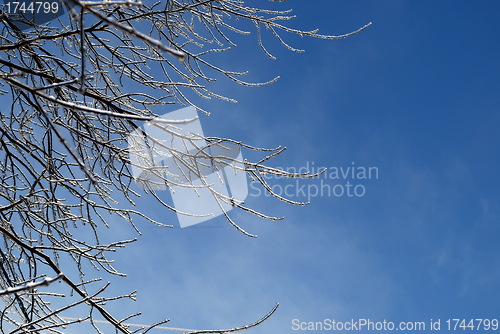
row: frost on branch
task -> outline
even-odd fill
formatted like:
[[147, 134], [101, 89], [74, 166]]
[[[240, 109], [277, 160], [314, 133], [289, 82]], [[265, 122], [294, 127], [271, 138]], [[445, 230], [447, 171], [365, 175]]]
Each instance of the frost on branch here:
[[[274, 58], [263, 42], [264, 30], [286, 48], [298, 52], [302, 51], [286, 43], [286, 34], [328, 39], [344, 38], [365, 29], [368, 25], [348, 34], [336, 36], [320, 35], [317, 30], [305, 31], [289, 27], [293, 16], [289, 10], [276, 11], [250, 7], [252, 3], [239, 0], [188, 0], [148, 2], [132, 1], [109, 1], [51, 0], [57, 10], [48, 21], [12, 12], [13, 8], [2, 7], [0, 30], [0, 230], [3, 237], [0, 252], [0, 289], [4, 311], [0, 315], [0, 331], [5, 332], [66, 332], [67, 328], [88, 320], [98, 333], [99, 321], [106, 321], [122, 334], [135, 332], [126, 323], [135, 314], [120, 320], [106, 311], [106, 304], [126, 299], [135, 299], [135, 293], [111, 297], [104, 294], [108, 284], [101, 284], [96, 270], [117, 276], [125, 276], [114, 268], [111, 254], [136, 240], [104, 241], [109, 213], [129, 223], [139, 232], [134, 223], [137, 218], [166, 226], [133, 207], [138, 196], [151, 196], [169, 208], [156, 193], [155, 187], [136, 188], [126, 139], [134, 132], [144, 135], [141, 131], [143, 124], [157, 118], [169, 105], [192, 106], [204, 113], [203, 105], [195, 105], [191, 98], [235, 100], [211, 89], [211, 82], [225, 78], [245, 86], [259, 86], [274, 82], [277, 78], [261, 83], [246, 82], [244, 78], [247, 72], [227, 68], [216, 62], [217, 54], [235, 47], [239, 38], [253, 38], [267, 56]], [[203, 137], [203, 145], [165, 125], [170, 134], [198, 150], [180, 151], [159, 142], [182, 171], [195, 175], [222, 209], [230, 206], [269, 220], [279, 219], [245, 206], [243, 202], [219, 192], [207, 182], [203, 170], [208, 166], [218, 171], [228, 166], [235, 166], [279, 200], [303, 206], [273, 193], [265, 178], [269, 174], [295, 178], [307, 178], [315, 175], [288, 173], [268, 165], [269, 160], [283, 152], [284, 148], [260, 148], [228, 138]], [[180, 178], [161, 172], [153, 164], [156, 183], [170, 188]], [[247, 151], [262, 155], [255, 161], [248, 161], [236, 155], [220, 154], [229, 148], [235, 152]], [[63, 314], [70, 309], [87, 310], [82, 318], [70, 320]], [[225, 213], [228, 223], [247, 236], [253, 236]], [[274, 312], [275, 307], [268, 315], [254, 324], [230, 330], [204, 332], [217, 333], [245, 329], [261, 322]], [[253, 29], [249, 31], [246, 23], [252, 23]], [[152, 327], [139, 330], [145, 334]], [[199, 187], [184, 182], [187, 187]]]

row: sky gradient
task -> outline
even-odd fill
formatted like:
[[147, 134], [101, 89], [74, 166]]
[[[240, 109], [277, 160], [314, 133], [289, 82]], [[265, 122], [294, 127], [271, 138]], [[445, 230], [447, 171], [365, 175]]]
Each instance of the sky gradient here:
[[[215, 90], [240, 101], [236, 104], [218, 101], [197, 101], [213, 115], [201, 119], [206, 136], [227, 137], [261, 147], [287, 146], [287, 151], [269, 163], [278, 167], [320, 166], [329, 168], [376, 167], [379, 174], [371, 179], [326, 177], [299, 183], [327, 187], [349, 183], [363, 186], [363, 196], [312, 196], [310, 206], [294, 207], [265, 196], [253, 196], [251, 189], [246, 205], [272, 215], [287, 217], [283, 222], [270, 222], [233, 210], [230, 215], [258, 239], [251, 239], [239, 233], [222, 218], [180, 230], [175, 215], [143, 198], [137, 207], [176, 228], [170, 230], [139, 222], [143, 237], [117, 255], [117, 268], [129, 274], [109, 291], [139, 290], [137, 303], [125, 307], [111, 306], [111, 310], [122, 314], [143, 311], [142, 324], [170, 318], [169, 326], [200, 329], [229, 328], [254, 322], [280, 301], [280, 307], [273, 317], [248, 333], [293, 333], [292, 321], [348, 320], [362, 318], [378, 321], [426, 321], [453, 318], [500, 318], [500, 210], [499, 206], [500, 36], [499, 3], [495, 1], [292, 1], [264, 5], [270, 8], [293, 8], [297, 18], [289, 25], [306, 29], [319, 28], [323, 34], [344, 34], [373, 21], [373, 26], [352, 38], [331, 41], [283, 35], [293, 46], [307, 50], [303, 53], [293, 53], [280, 46], [269, 33], [263, 40], [278, 60], [271, 60], [260, 54], [254, 35], [240, 40], [236, 51], [218, 55], [221, 63], [236, 70], [250, 69], [249, 79], [264, 82], [280, 74], [279, 82], [263, 88], [241, 87], [223, 78], [214, 84]], [[133, 232], [116, 221], [112, 231], [114, 237], [131, 237]], [[281, 188], [296, 182], [277, 179], [269, 181]], [[293, 200], [306, 200], [299, 191]]]

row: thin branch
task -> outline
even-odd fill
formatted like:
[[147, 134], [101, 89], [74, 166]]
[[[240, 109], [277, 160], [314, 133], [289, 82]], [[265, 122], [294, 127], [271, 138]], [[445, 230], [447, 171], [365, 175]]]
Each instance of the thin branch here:
[[31, 291], [36, 288], [42, 286], [49, 286], [51, 283], [60, 279], [64, 276], [63, 273], [59, 273], [58, 275], [52, 278], [48, 277], [41, 281], [37, 282], [32, 282], [16, 287], [10, 287], [6, 289], [2, 290], [0, 290], [0, 296], [8, 294], [16, 293], [24, 291]]

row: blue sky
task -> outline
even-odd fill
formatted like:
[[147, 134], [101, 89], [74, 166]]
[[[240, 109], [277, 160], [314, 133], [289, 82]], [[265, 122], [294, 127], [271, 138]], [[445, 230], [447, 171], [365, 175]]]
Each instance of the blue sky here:
[[[245, 228], [260, 236], [256, 239], [245, 237], [220, 218], [187, 229], [165, 229], [140, 222], [143, 237], [117, 255], [117, 267], [130, 275], [110, 288], [119, 291], [139, 290], [137, 303], [113, 309], [119, 313], [143, 312], [142, 324], [171, 317], [170, 326], [196, 329], [233, 327], [253, 322], [280, 302], [276, 315], [249, 333], [291, 333], [292, 319], [304, 321], [342, 320], [369, 318], [374, 321], [427, 321], [436, 318], [500, 318], [500, 218], [499, 199], [500, 43], [499, 3], [494, 1], [289, 1], [268, 6], [293, 9], [298, 17], [289, 24], [305, 29], [319, 28], [324, 34], [344, 34], [373, 21], [371, 28], [351, 38], [336, 41], [318, 40], [284, 35], [286, 40], [307, 52], [298, 55], [283, 48], [269, 35], [264, 39], [277, 60], [272, 61], [259, 54], [255, 36], [239, 41], [239, 50], [219, 57], [230, 68], [251, 70], [250, 79], [266, 81], [280, 74], [279, 82], [263, 88], [240, 87], [224, 79], [213, 85], [219, 92], [239, 100], [238, 104], [215, 101], [199, 101], [213, 115], [201, 118], [206, 135], [234, 138], [261, 147], [287, 146], [287, 151], [270, 163], [278, 167], [311, 165], [338, 168], [375, 166], [379, 177], [369, 180], [322, 180], [329, 187], [348, 181], [364, 186], [364, 196], [315, 196], [309, 206], [295, 207], [264, 196], [248, 196], [247, 205], [273, 215], [287, 217], [283, 222], [268, 222], [237, 211], [230, 214]], [[139, 202], [141, 208], [155, 217], [176, 225], [176, 216], [145, 199]], [[116, 222], [112, 235], [126, 237], [133, 234]], [[321, 179], [299, 183], [321, 186]], [[270, 180], [279, 186], [289, 184], [282, 180]]]

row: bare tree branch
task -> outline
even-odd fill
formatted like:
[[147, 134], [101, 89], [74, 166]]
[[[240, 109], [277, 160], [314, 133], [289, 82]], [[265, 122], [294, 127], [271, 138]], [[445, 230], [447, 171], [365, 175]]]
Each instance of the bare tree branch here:
[[[246, 206], [242, 198], [222, 192], [216, 183], [227, 183], [225, 169], [247, 176], [280, 201], [296, 205], [308, 204], [291, 200], [274, 193], [265, 176], [272, 175], [289, 178], [310, 178], [321, 174], [292, 173], [269, 166], [271, 160], [286, 150], [282, 147], [262, 148], [233, 139], [210, 137], [183, 131], [183, 127], [197, 120], [195, 116], [168, 120], [161, 117], [166, 106], [191, 106], [202, 112], [208, 113], [197, 99], [220, 99], [231, 102], [237, 101], [214, 90], [214, 80], [228, 80], [247, 86], [262, 86], [276, 81], [279, 77], [255, 83], [244, 79], [249, 71], [230, 69], [217, 61], [217, 55], [235, 48], [240, 38], [252, 38], [268, 57], [275, 58], [265, 43], [268, 36], [295, 53], [303, 51], [286, 42], [286, 34], [326, 39], [346, 38], [366, 29], [370, 24], [343, 35], [322, 35], [316, 30], [301, 30], [288, 26], [295, 16], [288, 10], [272, 10], [254, 7], [245, 0], [168, 0], [151, 4], [125, 0], [103, 1], [60, 0], [54, 8], [65, 8], [65, 12], [52, 13], [54, 20], [41, 24], [33, 16], [0, 11], [0, 188], [0, 232], [3, 237], [0, 247], [0, 296], [4, 302], [0, 317], [0, 333], [59, 333], [88, 320], [98, 334], [101, 320], [111, 324], [116, 332], [133, 333], [128, 322], [132, 315], [120, 320], [107, 311], [106, 303], [135, 298], [135, 293], [109, 297], [103, 294], [109, 282], [96, 289], [98, 270], [120, 277], [125, 275], [116, 270], [111, 255], [136, 239], [104, 242], [102, 237], [110, 226], [107, 215], [128, 223], [139, 233], [135, 221], [145, 220], [161, 226], [172, 226], [169, 222], [157, 221], [135, 206], [138, 197], [147, 196], [169, 210], [191, 217], [203, 217], [208, 215], [175, 207], [161, 198], [160, 189], [183, 189], [198, 194], [205, 193], [236, 230], [250, 237], [256, 237], [228, 214], [229, 209], [239, 209], [256, 217], [273, 221], [282, 219]], [[277, 305], [266, 316], [250, 325], [222, 330], [189, 331], [193, 334], [234, 332], [258, 326], [276, 311]], [[84, 308], [88, 311], [80, 318], [65, 318], [60, 313]], [[165, 138], [158, 138], [143, 130], [148, 125], [163, 134]], [[138, 330], [144, 333], [167, 322], [163, 321]], [[49, 302], [55, 297], [66, 304], [57, 308]], [[169, 167], [156, 162], [155, 158], [170, 159]], [[226, 153], [243, 152], [254, 160]], [[71, 290], [74, 296], [62, 293], [64, 287]], [[45, 277], [47, 270], [55, 273], [54, 277]], [[206, 170], [211, 170], [214, 179], [209, 179]]]

